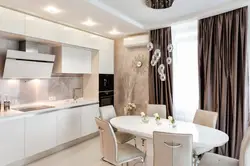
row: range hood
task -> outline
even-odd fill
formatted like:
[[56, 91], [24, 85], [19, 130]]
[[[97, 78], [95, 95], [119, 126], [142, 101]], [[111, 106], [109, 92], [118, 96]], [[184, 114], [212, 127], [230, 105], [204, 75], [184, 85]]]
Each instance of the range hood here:
[[19, 43], [19, 50], [7, 50], [7, 52], [4, 69], [3, 76], [3, 78], [8, 79], [29, 79], [46, 78], [50, 78], [52, 73], [53, 66], [55, 58], [55, 55], [38, 53], [37, 44], [38, 43], [23, 41]]

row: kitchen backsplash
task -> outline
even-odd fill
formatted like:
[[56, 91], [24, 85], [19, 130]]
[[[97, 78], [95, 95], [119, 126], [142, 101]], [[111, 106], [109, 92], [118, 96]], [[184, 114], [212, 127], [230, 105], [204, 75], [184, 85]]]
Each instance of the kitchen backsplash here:
[[[36, 102], [43, 101], [48, 101], [50, 97], [55, 97], [56, 100], [60, 100], [69, 99], [73, 97], [73, 90], [76, 88], [82, 88], [83, 86], [83, 77], [81, 76], [75, 76], [73, 77], [53, 77], [50, 79], [45, 79], [37, 80], [39, 79], [31, 80], [0, 80], [0, 90], [1, 100], [3, 100], [7, 97], [10, 101], [11, 99], [12, 104], [23, 104]], [[82, 94], [77, 93], [78, 97], [82, 97]]]

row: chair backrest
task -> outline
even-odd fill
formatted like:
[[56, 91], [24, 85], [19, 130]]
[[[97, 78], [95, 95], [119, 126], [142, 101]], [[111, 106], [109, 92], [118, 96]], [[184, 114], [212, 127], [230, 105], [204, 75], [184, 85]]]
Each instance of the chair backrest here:
[[249, 127], [245, 135], [241, 144], [241, 149], [240, 153], [239, 166], [250, 166], [250, 127]]
[[160, 117], [164, 118], [168, 118], [166, 116], [166, 105], [162, 105], [148, 104], [147, 109], [147, 115], [149, 116], [153, 116], [154, 113], [158, 113]]
[[201, 110], [197, 110], [195, 114], [195, 116], [193, 122], [193, 123], [205, 126], [212, 128], [216, 128], [217, 121], [218, 117], [218, 113], [216, 112]]
[[159, 132], [155, 131], [153, 135], [153, 139], [154, 157], [154, 166], [192, 166], [193, 160], [192, 156], [193, 142], [193, 138], [191, 134], [176, 134]]
[[100, 115], [102, 120], [107, 120], [108, 121], [117, 116], [114, 108], [113, 105], [109, 105], [109, 106], [100, 107]]
[[96, 123], [98, 127], [100, 135], [101, 147], [101, 151], [104, 158], [106, 160], [112, 163], [116, 163], [117, 159], [117, 141], [113, 130], [111, 126], [107, 121], [99, 119], [100, 118], [95, 118]]

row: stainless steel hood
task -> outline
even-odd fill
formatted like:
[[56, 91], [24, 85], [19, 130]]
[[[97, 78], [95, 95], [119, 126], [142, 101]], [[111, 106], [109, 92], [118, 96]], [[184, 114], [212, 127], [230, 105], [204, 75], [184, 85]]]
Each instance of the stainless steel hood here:
[[3, 78], [14, 79], [25, 79], [46, 78], [50, 78], [52, 73], [53, 66], [55, 58], [55, 55], [38, 53], [38, 44], [33, 42], [30, 42], [24, 41], [19, 43], [19, 50], [8, 50], [7, 53], [6, 58], [3, 75]]

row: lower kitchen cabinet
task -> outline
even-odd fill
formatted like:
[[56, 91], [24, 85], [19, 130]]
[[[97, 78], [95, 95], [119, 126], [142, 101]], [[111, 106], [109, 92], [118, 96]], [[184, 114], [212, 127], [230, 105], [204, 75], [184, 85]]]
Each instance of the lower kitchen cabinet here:
[[25, 118], [25, 156], [28, 157], [36, 154], [50, 149], [56, 146], [56, 114], [54, 113], [49, 113], [47, 114], [34, 116], [34, 117]]
[[99, 115], [99, 104], [95, 104], [97, 105], [91, 105], [83, 107], [82, 106], [81, 121], [81, 136], [86, 136], [90, 134], [92, 134], [98, 131], [97, 125], [96, 125], [95, 121], [95, 117], [99, 117], [100, 113]]
[[23, 118], [21, 119], [1, 121], [0, 124], [0, 166], [4, 166], [13, 162], [23, 159], [25, 155], [24, 154], [24, 120]]
[[57, 114], [57, 145], [63, 144], [69, 142], [73, 140], [81, 137], [81, 113], [82, 107], [76, 107], [78, 108], [73, 108], [65, 110], [59, 111]]

